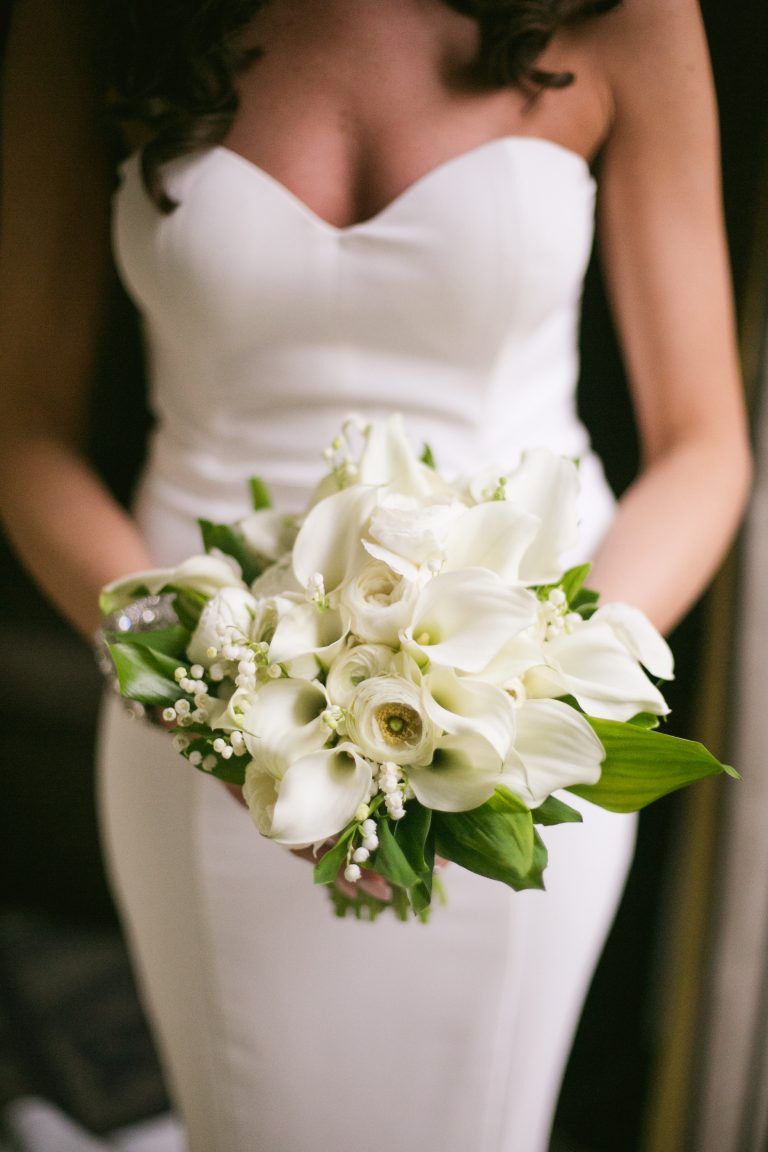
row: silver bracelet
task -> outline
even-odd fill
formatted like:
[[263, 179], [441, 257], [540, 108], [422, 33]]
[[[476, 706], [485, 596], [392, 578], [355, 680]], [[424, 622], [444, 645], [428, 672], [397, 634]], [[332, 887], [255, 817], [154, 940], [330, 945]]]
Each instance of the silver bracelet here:
[[101, 625], [96, 631], [93, 638], [94, 656], [98, 667], [112, 689], [120, 698], [125, 710], [130, 716], [138, 719], [145, 718], [152, 721], [152, 712], [139, 702], [126, 699], [121, 694], [118, 680], [107, 640], [107, 634], [128, 634], [155, 630], [178, 623], [178, 619], [173, 607], [173, 594], [144, 596], [116, 612], [104, 617]]

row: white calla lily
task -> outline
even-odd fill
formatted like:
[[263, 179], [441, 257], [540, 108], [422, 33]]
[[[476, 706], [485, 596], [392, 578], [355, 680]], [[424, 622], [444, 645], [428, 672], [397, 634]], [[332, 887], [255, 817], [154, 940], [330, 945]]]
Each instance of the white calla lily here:
[[506, 477], [505, 496], [507, 503], [539, 518], [540, 526], [521, 563], [520, 577], [526, 584], [543, 584], [558, 580], [562, 572], [561, 556], [576, 545], [578, 538], [578, 473], [575, 463], [544, 448], [524, 452], [519, 466]]
[[318, 574], [323, 577], [325, 592], [332, 592], [353, 575], [368, 560], [361, 541], [365, 533], [368, 521], [377, 501], [376, 489], [360, 485], [354, 485], [322, 500], [311, 509], [299, 530], [293, 549], [293, 567], [296, 578], [303, 587], [309, 590]]
[[502, 759], [506, 756], [515, 732], [514, 706], [507, 693], [492, 684], [457, 676], [453, 669], [434, 666], [424, 678], [421, 692], [425, 710], [436, 726], [446, 732], [453, 734], [469, 729], [478, 732], [495, 750]]
[[348, 628], [341, 613], [336, 609], [319, 607], [315, 603], [306, 601], [295, 605], [281, 617], [274, 631], [270, 645], [269, 656], [271, 662], [282, 664], [310, 655], [315, 657], [323, 666], [328, 666], [342, 649]]
[[237, 563], [230, 557], [201, 554], [189, 558], [174, 568], [159, 568], [136, 573], [109, 583], [102, 591], [99, 602], [102, 613], [109, 614], [119, 610], [145, 594], [157, 595], [165, 588], [184, 589], [197, 592], [206, 597], [211, 597], [224, 587], [245, 588]]
[[358, 465], [358, 483], [369, 485], [393, 485], [401, 493], [419, 496], [427, 496], [444, 490], [446, 486], [435, 470], [427, 467], [418, 459], [405, 433], [402, 418], [398, 413], [384, 420], [372, 422], [365, 430], [365, 443]]
[[274, 561], [289, 552], [293, 546], [298, 530], [296, 517], [271, 508], [257, 510], [239, 521], [237, 525], [247, 545], [260, 556]]
[[[259, 614], [259, 603], [246, 588], [222, 588], [205, 605], [187, 648], [187, 654], [190, 661], [207, 667], [219, 658], [219, 650], [224, 643], [237, 643], [251, 638], [253, 625]], [[217, 650], [217, 654], [212, 657], [208, 655], [209, 648]]]
[[315, 682], [285, 678], [265, 683], [250, 700], [241, 722], [246, 746], [254, 761], [278, 777], [282, 776], [292, 762], [299, 757], [322, 748], [331, 734], [322, 717], [327, 705], [327, 698], [322, 686]]
[[408, 781], [418, 801], [425, 806], [438, 811], [453, 812], [467, 811], [486, 802], [501, 782], [502, 760], [495, 748], [476, 731], [465, 727], [438, 740], [430, 764], [409, 767], [407, 771]]
[[574, 709], [561, 701], [543, 699], [523, 702], [515, 711], [516, 729], [513, 746], [505, 760], [501, 781], [531, 808], [537, 807], [556, 790], [579, 784], [593, 784], [599, 780], [605, 752], [600, 741], [584, 717]]
[[522, 631], [505, 644], [487, 666], [474, 676], [478, 679], [495, 685], [506, 690], [510, 684], [515, 684], [532, 668], [545, 663], [542, 645], [536, 628], [530, 628]]
[[378, 762], [390, 761], [400, 765], [422, 762], [430, 758], [437, 733], [423, 707], [419, 688], [411, 682], [394, 675], [382, 675], [362, 681], [350, 700], [345, 720], [348, 737], [360, 747], [365, 755]]
[[445, 546], [445, 560], [443, 572], [471, 567], [486, 568], [499, 576], [506, 584], [520, 583], [520, 566], [540, 530], [540, 520], [505, 501], [498, 500], [476, 505], [466, 510], [463, 516], [450, 525]]
[[378, 644], [360, 644], [345, 650], [334, 660], [328, 672], [326, 683], [326, 690], [330, 704], [347, 708], [359, 685], [365, 680], [394, 671], [393, 658], [395, 654], [391, 648]]
[[[369, 796], [373, 775], [372, 767], [352, 744], [342, 743], [333, 748], [316, 751], [294, 760], [279, 782], [268, 836], [287, 847], [299, 847], [325, 840], [339, 833], [353, 819], [358, 808]], [[260, 808], [262, 819], [267, 816], [271, 802], [267, 799], [267, 804]], [[256, 803], [264, 803], [260, 795]]]
[[400, 631], [407, 626], [410, 621], [418, 591], [416, 585], [393, 572], [389, 566], [379, 561], [369, 561], [359, 573], [344, 585], [340, 591], [339, 598], [342, 610], [348, 617], [349, 631], [368, 642], [397, 646]]
[[275, 807], [278, 796], [278, 780], [262, 765], [253, 761], [246, 766], [243, 790], [243, 797], [248, 807], [252, 819], [261, 834], [267, 837], [271, 835]]
[[581, 622], [571, 633], [565, 631], [542, 644], [546, 663], [530, 670], [523, 679], [530, 697], [574, 696], [585, 713], [595, 717], [625, 721], [642, 712], [665, 716], [669, 709], [662, 695], [645, 674], [637, 661], [618, 637], [611, 624], [593, 619]]
[[608, 623], [633, 657], [641, 663], [652, 676], [665, 680], [674, 680], [674, 659], [668, 644], [643, 612], [633, 606], [618, 602], [612, 602], [598, 608], [592, 618], [593, 623], [599, 621]]
[[472, 568], [438, 575], [424, 586], [417, 600], [411, 625], [401, 633], [401, 642], [420, 664], [428, 661], [467, 672], [480, 672], [511, 638], [532, 624], [536, 617], [537, 599], [532, 593], [524, 589], [506, 587], [499, 577], [485, 569]]

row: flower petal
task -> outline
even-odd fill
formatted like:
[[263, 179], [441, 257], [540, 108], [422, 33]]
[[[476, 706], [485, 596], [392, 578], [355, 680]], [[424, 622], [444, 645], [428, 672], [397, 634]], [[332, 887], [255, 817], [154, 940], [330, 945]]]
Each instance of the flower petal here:
[[308, 655], [314, 655], [323, 664], [329, 663], [341, 648], [348, 630], [339, 611], [330, 608], [322, 609], [312, 602], [304, 602], [293, 607], [279, 620], [270, 644], [269, 657], [272, 662], [281, 664]]
[[139, 596], [144, 594], [157, 595], [166, 587], [190, 589], [210, 598], [223, 587], [246, 588], [240, 577], [239, 566], [230, 558], [202, 554], [188, 558], [175, 568], [161, 568], [138, 572], [112, 582], [103, 589], [100, 598], [100, 608], [107, 615], [131, 603]]
[[498, 576], [484, 569], [471, 568], [438, 575], [422, 589], [415, 607], [413, 623], [401, 633], [401, 642], [414, 653], [415, 658], [453, 667], [465, 672], [477, 672], [484, 668], [510, 639], [533, 622], [536, 616], [537, 600], [533, 594], [522, 588], [507, 588]]
[[280, 782], [270, 833], [271, 838], [287, 846], [298, 846], [324, 840], [339, 833], [352, 820], [359, 805], [366, 799], [372, 780], [372, 766], [358, 754], [351, 744], [344, 743], [332, 749], [320, 750], [295, 760], [288, 769]]
[[304, 521], [296, 539], [293, 552], [293, 565], [295, 576], [306, 589], [316, 573], [322, 574], [327, 592], [331, 592], [351, 576], [367, 558], [361, 542], [367, 522], [377, 500], [377, 490], [363, 485], [354, 485], [321, 501], [312, 508]]
[[545, 583], [558, 580], [562, 573], [561, 555], [576, 544], [578, 537], [578, 472], [573, 462], [546, 449], [536, 449], [524, 453], [520, 464], [506, 479], [506, 499], [511, 505], [537, 517], [541, 525], [521, 564], [520, 577], [526, 584]]
[[633, 606], [618, 602], [611, 602], [600, 607], [591, 619], [595, 621], [603, 621], [609, 623], [620, 640], [627, 648], [633, 657], [637, 660], [655, 677], [671, 681], [674, 677], [674, 660], [669, 646], [644, 613]]
[[327, 705], [325, 692], [319, 684], [303, 680], [282, 679], [269, 682], [262, 686], [243, 716], [242, 725], [246, 745], [254, 760], [277, 776], [282, 775], [292, 761], [296, 758], [323, 747], [331, 734], [321, 715]]
[[443, 572], [470, 567], [489, 569], [499, 576], [506, 584], [519, 582], [521, 561], [528, 551], [541, 527], [538, 519], [506, 501], [492, 501], [469, 508], [449, 529], [445, 551], [446, 560]]
[[407, 773], [408, 781], [416, 797], [423, 806], [439, 811], [454, 812], [470, 810], [486, 802], [500, 782], [502, 761], [495, 749], [478, 733], [466, 728], [440, 739], [429, 765], [408, 768]]
[[434, 667], [425, 678], [423, 684], [423, 697], [425, 710], [434, 723], [448, 733], [456, 733], [468, 727], [483, 736], [502, 758], [507, 754], [515, 730], [514, 709], [510, 698], [505, 692], [491, 684], [458, 677], [451, 668]]
[[512, 754], [505, 763], [501, 781], [530, 807], [535, 808], [556, 790], [578, 784], [594, 783], [599, 779], [605, 754], [603, 746], [584, 717], [572, 707], [555, 700], [535, 700], [522, 703], [516, 710], [516, 730]]
[[402, 418], [398, 413], [384, 420], [372, 421], [366, 431], [366, 442], [359, 461], [359, 482], [368, 485], [394, 485], [399, 493], [413, 495], [428, 495], [439, 491], [446, 486], [435, 471], [426, 467], [418, 459], [404, 431]]

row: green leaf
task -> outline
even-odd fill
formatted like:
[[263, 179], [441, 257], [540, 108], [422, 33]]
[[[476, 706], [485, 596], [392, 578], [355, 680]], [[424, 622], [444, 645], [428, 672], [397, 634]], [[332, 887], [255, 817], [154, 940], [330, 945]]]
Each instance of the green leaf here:
[[117, 673], [121, 694], [130, 699], [149, 705], [170, 705], [182, 695], [173, 674], [179, 661], [160, 651], [156, 651], [147, 645], [119, 641], [108, 645]]
[[569, 568], [564, 574], [560, 583], [570, 604], [572, 604], [575, 597], [582, 588], [591, 570], [592, 565], [588, 563]]
[[592, 590], [585, 588], [581, 588], [576, 594], [570, 602], [570, 608], [581, 615], [583, 619], [589, 619], [597, 609], [599, 604], [599, 594]]
[[727, 769], [699, 743], [643, 728], [634, 724], [586, 717], [606, 750], [601, 777], [597, 784], [573, 786], [568, 790], [606, 809], [617, 812], [632, 812], [644, 807], [653, 801], [700, 779], [725, 773]]
[[542, 845], [534, 830], [532, 814], [519, 799], [505, 789], [497, 789], [491, 799], [481, 806], [470, 811], [458, 813], [433, 813], [433, 824], [435, 828], [435, 846], [437, 853], [476, 873], [505, 883], [516, 889], [542, 886]]
[[566, 823], [578, 823], [583, 821], [581, 813], [554, 796], [549, 796], [542, 804], [532, 811], [533, 822], [545, 826], [551, 826]]
[[627, 722], [638, 727], [650, 730], [659, 728], [659, 716], [649, 713], [639, 713], [628, 720]]
[[429, 444], [425, 442], [423, 448], [420, 460], [424, 465], [434, 470], [437, 466], [432, 450]]
[[164, 629], [152, 630], [131, 633], [111, 632], [107, 633], [105, 638], [109, 644], [122, 644], [148, 647], [174, 657], [177, 665], [187, 663], [187, 656], [186, 652], [190, 637], [189, 631], [180, 625], [175, 625]]
[[[203, 738], [191, 741], [182, 754], [188, 759], [191, 752], [199, 751], [204, 758], [213, 755], [217, 762], [215, 767], [211, 769], [203, 768], [201, 764], [193, 765], [197, 770], [208, 776], [214, 776], [222, 781], [242, 787], [245, 779], [245, 771], [250, 759], [247, 754], [225, 760], [213, 751], [212, 746], [214, 734], [210, 734]], [[179, 727], [173, 731], [188, 734], [190, 729]]]
[[389, 821], [385, 819], [378, 824], [377, 834], [379, 841], [379, 846], [371, 862], [371, 866], [395, 886], [407, 889], [418, 883], [419, 877], [412, 867], [395, 838], [390, 827]]
[[250, 583], [261, 573], [263, 566], [246, 543], [241, 533], [229, 525], [216, 524], [207, 520], [199, 519], [198, 524], [200, 528], [206, 553], [216, 549], [234, 558], [240, 567], [243, 579], [246, 583]]
[[424, 807], [414, 798], [407, 801], [406, 816], [395, 824], [394, 836], [403, 854], [414, 872], [418, 875], [432, 869], [427, 860], [426, 847], [431, 824], [432, 811]]
[[323, 855], [314, 867], [314, 883], [319, 884], [329, 884], [335, 881], [340, 867], [346, 862], [348, 842], [354, 830], [354, 825], [340, 836], [336, 844]]
[[197, 626], [202, 611], [208, 599], [203, 594], [187, 588], [176, 590], [173, 606], [180, 623], [184, 627], [191, 633]]
[[255, 511], [271, 508], [273, 503], [269, 489], [265, 481], [259, 477], [254, 476], [250, 478], [249, 484], [252, 506]]

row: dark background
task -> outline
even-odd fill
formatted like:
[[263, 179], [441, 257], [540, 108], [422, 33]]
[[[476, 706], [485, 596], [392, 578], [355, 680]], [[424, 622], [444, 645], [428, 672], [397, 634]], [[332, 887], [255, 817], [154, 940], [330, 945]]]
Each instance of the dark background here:
[[[135, 994], [101, 864], [93, 798], [93, 739], [100, 684], [89, 653], [39, 596], [0, 541], [0, 700], [3, 741], [3, 802], [0, 811], [0, 1104], [30, 1090], [53, 1099], [92, 1130], [106, 1130], [161, 1110], [166, 1100]], [[590, 995], [562, 1094], [557, 1126], [562, 1148], [604, 1152], [630, 1152], [637, 1147], [657, 1039], [653, 1023], [655, 961], [660, 943], [662, 902], [673, 839], [681, 833], [677, 800], [669, 799], [643, 814], [636, 861], [622, 907]], [[764, 0], [705, 0], [704, 7], [721, 109], [726, 210], [737, 298], [741, 302], [754, 260], [768, 261], [752, 247], [768, 144], [768, 14]], [[119, 496], [127, 500], [140, 461], [147, 419], [144, 407], [142, 365], [135, 314], [114, 280], [104, 345], [94, 382], [91, 438], [93, 459]], [[596, 261], [588, 275], [584, 305], [581, 410], [613, 486], [620, 493], [636, 472], [637, 450], [626, 387]], [[696, 737], [692, 705], [702, 638], [702, 611], [697, 609], [672, 637], [679, 673], [668, 695], [673, 708], [672, 731]], [[0, 37], [4, 37], [9, 13], [0, 13]]]

